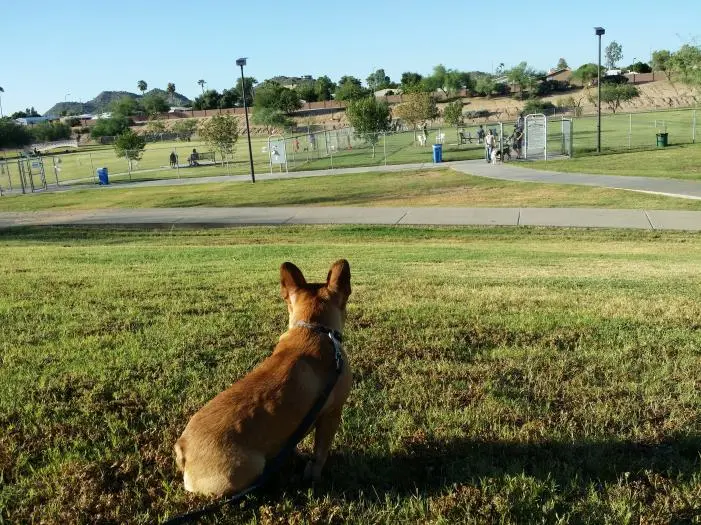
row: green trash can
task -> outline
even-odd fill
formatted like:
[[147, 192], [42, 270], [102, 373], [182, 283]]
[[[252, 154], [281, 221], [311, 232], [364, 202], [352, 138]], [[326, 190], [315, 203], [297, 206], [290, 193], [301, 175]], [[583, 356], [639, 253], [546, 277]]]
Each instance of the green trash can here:
[[657, 140], [657, 147], [667, 147], [668, 145], [668, 134], [669, 133], [666, 132], [662, 133], [658, 133], [656, 134]]

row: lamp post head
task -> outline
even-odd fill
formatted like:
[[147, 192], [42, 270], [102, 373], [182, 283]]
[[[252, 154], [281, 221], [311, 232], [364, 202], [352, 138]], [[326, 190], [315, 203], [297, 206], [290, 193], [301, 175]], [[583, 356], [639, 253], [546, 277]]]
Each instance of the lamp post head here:
[[605, 29], [602, 27], [596, 27], [594, 28], [596, 36], [601, 36], [605, 34]]
[[236, 65], [239, 66], [245, 66], [247, 62], [247, 58], [243, 57], [245, 58], [240, 58], [236, 60]]

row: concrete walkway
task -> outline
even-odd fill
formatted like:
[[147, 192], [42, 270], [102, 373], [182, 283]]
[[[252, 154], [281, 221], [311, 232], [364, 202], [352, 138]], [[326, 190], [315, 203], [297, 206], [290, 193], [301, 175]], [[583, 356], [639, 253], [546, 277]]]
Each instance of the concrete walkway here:
[[468, 174], [483, 177], [509, 181], [591, 186], [648, 193], [687, 199], [701, 199], [701, 182], [659, 178], [572, 173], [538, 170], [522, 167], [515, 163], [490, 165], [483, 161], [465, 161], [451, 164], [452, 169]]
[[19, 226], [88, 225], [153, 227], [171, 227], [257, 225], [337, 224], [412, 225], [461, 225], [579, 227], [701, 231], [701, 212], [687, 211], [535, 208], [370, 208], [352, 207], [285, 207], [263, 208], [192, 208], [114, 209], [80, 211], [0, 212], [0, 228], [10, 228]]
[[[471, 175], [508, 181], [591, 186], [648, 193], [679, 198], [701, 199], [701, 182], [658, 178], [570, 173], [537, 170], [521, 167], [518, 162], [492, 165], [482, 160], [443, 162], [440, 166]], [[71, 186], [68, 180], [58, 189], [53, 188], [49, 191], [69, 191], [75, 189], [117, 189], [162, 186], [174, 186], [234, 182], [251, 182], [250, 174], [239, 175], [181, 178], [171, 178], [131, 183], [121, 182], [107, 186], [81, 185]], [[280, 173], [260, 172], [256, 174], [256, 181], [341, 175], [357, 173], [380, 172], [390, 172], [436, 168], [434, 163], [414, 163], [398, 165], [355, 167]]]
[[[589, 209], [577, 208], [389, 208], [317, 207], [243, 208], [194, 208], [112, 209], [84, 211], [56, 211], [0, 213], [0, 228], [33, 225], [93, 225], [180, 226], [188, 225], [211, 226], [255, 224], [342, 224], [413, 225], [480, 225], [627, 228], [657, 230], [678, 230], [701, 231], [701, 212], [689, 211]], [[682, 198], [701, 199], [701, 182], [651, 178], [564, 173], [534, 170], [518, 166], [514, 163], [491, 165], [481, 160], [444, 163], [442, 166], [472, 175], [510, 181], [593, 186], [658, 194]], [[436, 168], [432, 163], [416, 163], [412, 164], [319, 170], [287, 173], [259, 173], [256, 178], [263, 180], [341, 175], [355, 173], [425, 169]], [[250, 182], [250, 175], [235, 175], [195, 178], [169, 179], [130, 183], [121, 183], [105, 187], [89, 186], [61, 187], [62, 190], [94, 188], [98, 190], [141, 187], [220, 183], [225, 182]]]

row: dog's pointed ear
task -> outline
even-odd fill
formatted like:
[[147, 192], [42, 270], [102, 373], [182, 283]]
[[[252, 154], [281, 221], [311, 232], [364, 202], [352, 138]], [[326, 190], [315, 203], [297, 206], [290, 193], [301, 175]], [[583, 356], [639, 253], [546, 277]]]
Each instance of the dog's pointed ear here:
[[351, 293], [351, 277], [350, 266], [347, 260], [341, 259], [334, 263], [328, 273], [327, 280], [327, 287], [331, 292], [340, 296], [341, 301], [341, 305], [344, 305]]
[[286, 262], [281, 265], [280, 272], [281, 296], [287, 301], [291, 301], [291, 297], [297, 289], [301, 288], [307, 284], [305, 279], [301, 271], [297, 266], [289, 262]]

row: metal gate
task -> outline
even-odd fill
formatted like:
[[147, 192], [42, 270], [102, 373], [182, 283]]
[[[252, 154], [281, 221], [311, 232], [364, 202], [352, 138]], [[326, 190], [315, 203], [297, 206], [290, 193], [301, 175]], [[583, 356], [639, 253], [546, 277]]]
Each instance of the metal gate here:
[[572, 119], [563, 118], [561, 125], [561, 154], [572, 158], [573, 148], [573, 135], [572, 131], [573, 123]]
[[525, 117], [525, 139], [524, 158], [529, 159], [543, 159], [547, 160], [547, 117], [543, 114], [530, 114]]

